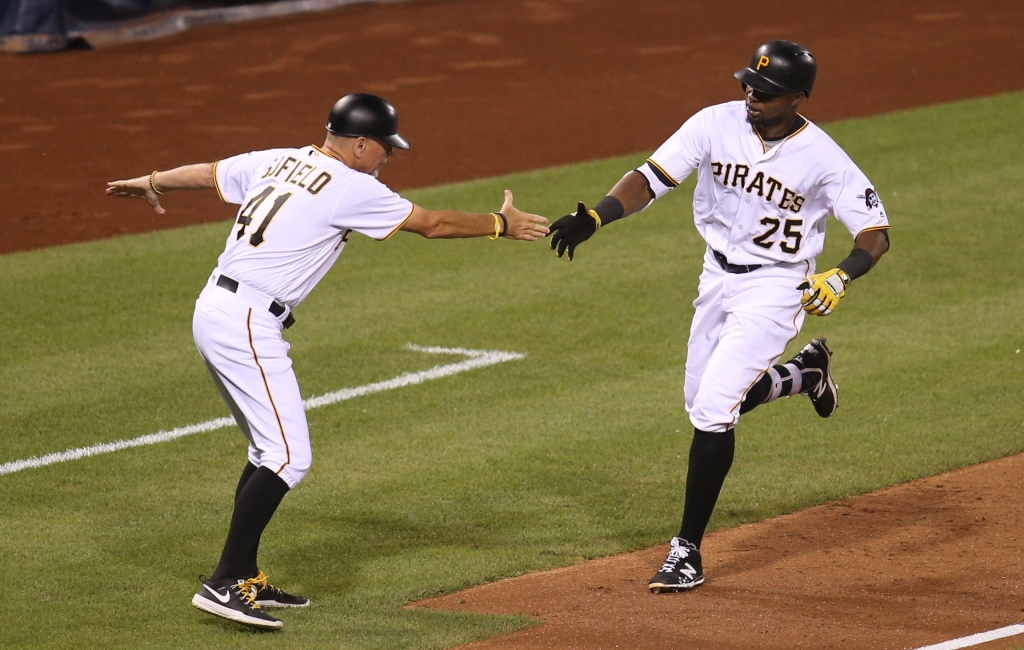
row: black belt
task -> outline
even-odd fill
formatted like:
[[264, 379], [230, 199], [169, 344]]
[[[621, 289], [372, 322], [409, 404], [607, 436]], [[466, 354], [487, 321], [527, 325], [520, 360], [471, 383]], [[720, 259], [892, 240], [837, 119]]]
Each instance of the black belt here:
[[[239, 282], [224, 275], [220, 275], [217, 281], [216, 285], [233, 293], [237, 292], [239, 286]], [[278, 319], [287, 310], [286, 306], [275, 300], [271, 302], [268, 311]], [[290, 328], [295, 322], [293, 315], [289, 313], [282, 323], [285, 329]]]
[[726, 256], [716, 250], [712, 249], [712, 252], [715, 259], [718, 262], [722, 269], [728, 273], [737, 274], [747, 273], [762, 267], [763, 265], [740, 265], [730, 264], [727, 260]]

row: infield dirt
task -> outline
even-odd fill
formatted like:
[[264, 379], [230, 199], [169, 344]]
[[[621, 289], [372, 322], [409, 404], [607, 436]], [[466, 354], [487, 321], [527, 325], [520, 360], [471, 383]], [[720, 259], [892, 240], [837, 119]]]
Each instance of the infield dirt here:
[[[784, 37], [802, 42], [816, 54], [821, 73], [805, 115], [819, 122], [1024, 89], [1024, 5], [1016, 0], [852, 2], [809, 11], [807, 2], [783, 0], [776, 3], [594, 0], [424, 0], [402, 4], [358, 7], [285, 19], [199, 29], [168, 39], [97, 51], [0, 58], [0, 165], [4, 170], [1, 253], [226, 219], [234, 210], [200, 195], [175, 195], [165, 199], [166, 217], [117, 204], [103, 195], [105, 181], [261, 148], [320, 143], [327, 109], [340, 94], [362, 90], [384, 95], [398, 107], [412, 149], [393, 158], [381, 178], [397, 190], [651, 150], [700, 107], [740, 96], [733, 73], [763, 40]], [[547, 622], [517, 634], [473, 644], [473, 648], [893, 648], [914, 647], [1021, 622], [1024, 457], [1018, 456], [759, 523], [716, 532], [705, 541], [709, 582], [695, 593], [653, 597], [644, 586], [665, 555], [664, 547], [482, 586], [423, 604], [431, 607], [538, 616]], [[1005, 649], [1023, 644], [1019, 637], [983, 646]]]
[[226, 219], [235, 211], [195, 193], [166, 197], [167, 216], [129, 209], [104, 196], [105, 182], [263, 148], [321, 144], [329, 106], [343, 93], [368, 90], [395, 103], [412, 150], [397, 154], [381, 177], [397, 191], [654, 149], [690, 115], [706, 105], [740, 97], [739, 84], [732, 76], [762, 41], [784, 36], [802, 42], [816, 54], [821, 72], [805, 115], [819, 122], [1024, 89], [1023, 5], [1015, 0], [936, 0], [839, 2], [813, 10], [800, 0], [780, 0], [769, 5], [738, 0], [691, 2], [676, 0], [416, 0], [408, 3], [351, 7], [327, 13], [197, 29], [171, 38], [101, 50], [0, 58], [0, 166], [4, 171], [1, 253]]

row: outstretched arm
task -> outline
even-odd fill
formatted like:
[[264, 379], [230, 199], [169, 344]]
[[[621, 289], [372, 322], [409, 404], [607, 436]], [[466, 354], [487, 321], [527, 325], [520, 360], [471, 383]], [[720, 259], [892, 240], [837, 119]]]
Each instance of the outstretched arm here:
[[626, 174], [594, 208], [588, 210], [582, 202], [578, 204], [577, 212], [560, 218], [551, 227], [552, 238], [550, 246], [560, 258], [567, 250], [569, 261], [573, 259], [575, 248], [588, 239], [602, 226], [640, 211], [650, 203], [655, 197], [646, 178], [641, 173], [634, 170]]
[[419, 206], [414, 206], [412, 216], [402, 225], [401, 230], [415, 233], [428, 238], [460, 238], [489, 236], [493, 239], [500, 237], [531, 241], [548, 234], [547, 219], [541, 216], [524, 212], [514, 207], [512, 191], [505, 190], [504, 202], [499, 212], [484, 214], [477, 214], [452, 210], [428, 210]]
[[214, 188], [214, 163], [201, 163], [179, 167], [168, 171], [155, 171], [149, 175], [126, 180], [108, 182], [107, 195], [123, 198], [145, 199], [159, 215], [166, 213], [159, 201], [159, 195], [170, 190]]

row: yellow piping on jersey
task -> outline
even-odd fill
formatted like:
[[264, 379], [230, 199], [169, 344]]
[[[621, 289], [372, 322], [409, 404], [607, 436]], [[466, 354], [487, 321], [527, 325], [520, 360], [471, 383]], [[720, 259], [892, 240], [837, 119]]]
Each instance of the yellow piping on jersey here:
[[220, 161], [213, 162], [213, 179], [215, 188], [221, 201], [225, 203], [228, 203], [224, 197], [218, 182], [217, 179], [217, 166]]
[[878, 226], [866, 228], [858, 232], [854, 237], [855, 240], [861, 234], [872, 231], [883, 230], [888, 230], [890, 225], [885, 225], [883, 226]]
[[416, 208], [414, 203], [412, 209], [410, 212], [393, 230], [384, 237], [377, 241], [384, 241], [391, 237], [395, 232], [399, 231], [412, 216]]
[[792, 138], [799, 134], [806, 129], [809, 123], [803, 116], [799, 116], [805, 120], [805, 123], [796, 131], [785, 138], [787, 140]]
[[[739, 401], [731, 408], [729, 412], [737, 411], [727, 427], [727, 431], [735, 426], [739, 417], [738, 409], [740, 409], [749, 391], [760, 379], [762, 375], [776, 364], [769, 364], [768, 368], [761, 372], [748, 386], [743, 392]], [[792, 326], [794, 330], [794, 335], [787, 341], [779, 355], [780, 360], [785, 350], [800, 333], [799, 329], [796, 325], [796, 321], [802, 310], [802, 305], [797, 309], [792, 321]], [[809, 261], [805, 261], [805, 278], [809, 273], [810, 265]]]
[[265, 372], [260, 363], [254, 345], [251, 324], [252, 309], [249, 308], [247, 318], [247, 326], [250, 348], [253, 354], [255, 363], [260, 371], [272, 408], [274, 412], [285, 448], [286, 454], [286, 461], [275, 473], [279, 476], [286, 466], [290, 464], [290, 449], [280, 415], [276, 407]]
[[648, 157], [647, 162], [656, 168], [668, 179], [673, 182], [675, 188], [681, 183], [677, 180], [669, 174], [657, 163], [652, 159]]
[[[798, 113], [797, 115], [805, 121], [803, 125], [793, 133], [782, 140], [779, 144], [780, 146], [784, 142], [794, 137], [806, 129], [810, 122], [803, 116]], [[763, 153], [768, 153], [768, 148], [763, 138], [756, 128], [752, 127], [753, 132], [754, 131], [762, 145]]]
[[345, 162], [330, 153], [322, 149], [316, 145], [309, 145], [317, 151], [333, 159]]
[[757, 129], [752, 126], [752, 129], [762, 145], [763, 153], [768, 153], [768, 148], [764, 140], [761, 136]]

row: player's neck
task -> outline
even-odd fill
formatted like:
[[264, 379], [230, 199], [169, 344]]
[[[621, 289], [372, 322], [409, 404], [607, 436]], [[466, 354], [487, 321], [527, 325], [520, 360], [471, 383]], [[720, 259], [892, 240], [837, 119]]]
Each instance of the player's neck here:
[[792, 116], [785, 119], [776, 124], [764, 125], [754, 127], [757, 132], [763, 140], [771, 141], [780, 140], [791, 135], [801, 128], [807, 122], [804, 118], [795, 112]]

